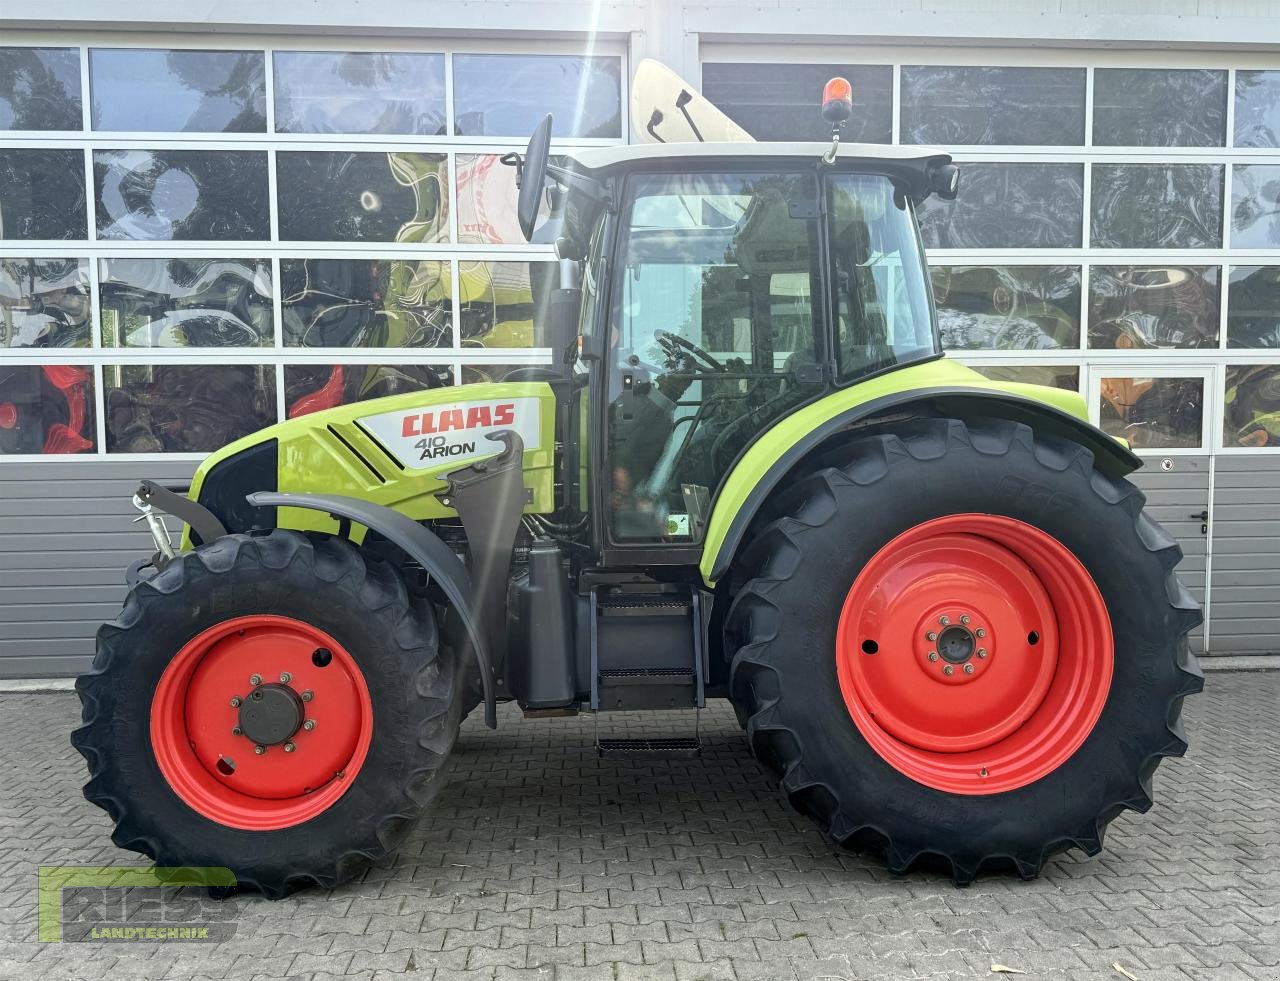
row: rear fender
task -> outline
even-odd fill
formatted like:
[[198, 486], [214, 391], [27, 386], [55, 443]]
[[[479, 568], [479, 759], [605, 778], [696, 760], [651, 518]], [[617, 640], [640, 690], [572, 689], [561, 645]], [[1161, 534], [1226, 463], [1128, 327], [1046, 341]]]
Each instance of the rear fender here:
[[[782, 448], [762, 447], [763, 440], [749, 448], [729, 475], [713, 508], [700, 570], [706, 583], [713, 584], [725, 575], [754, 518], [770, 495], [805, 457], [838, 434], [881, 414], [929, 410], [954, 418], [995, 417], [1024, 423], [1038, 433], [1056, 435], [1086, 447], [1094, 453], [1096, 468], [1111, 476], [1124, 476], [1143, 465], [1127, 446], [1070, 411], [1029, 396], [1037, 391], [1037, 386], [1011, 385], [999, 387], [982, 379], [984, 385], [955, 384], [892, 391], [825, 414], [803, 429]], [[1080, 400], [1074, 393], [1060, 393]], [[823, 401], [806, 408], [821, 407]]]

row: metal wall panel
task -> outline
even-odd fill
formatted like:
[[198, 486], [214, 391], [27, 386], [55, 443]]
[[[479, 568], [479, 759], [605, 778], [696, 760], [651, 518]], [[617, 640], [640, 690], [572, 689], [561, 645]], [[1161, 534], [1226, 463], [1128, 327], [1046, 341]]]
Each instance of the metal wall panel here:
[[1268, 454], [1219, 456], [1216, 462], [1213, 514], [1213, 542], [1210, 653], [1280, 653], [1280, 459]]
[[[1195, 516], [1208, 509], [1210, 478], [1209, 456], [1177, 456], [1168, 458], [1173, 469], [1166, 471], [1161, 468], [1161, 458], [1146, 458], [1146, 465], [1129, 478], [1147, 494], [1147, 513], [1158, 522], [1181, 544], [1185, 556], [1177, 569], [1178, 577], [1202, 605], [1205, 600], [1207, 537], [1201, 530], [1203, 522]], [[1191, 646], [1194, 653], [1204, 653], [1204, 625], [1192, 632]]]
[[93, 657], [93, 637], [98, 625], [118, 613], [125, 593], [123, 574], [129, 563], [153, 551], [148, 533], [130, 522], [137, 514], [129, 501], [140, 477], [178, 481], [188, 480], [197, 466], [191, 462], [62, 461], [51, 463], [0, 463], [0, 678], [66, 676], [85, 669]]

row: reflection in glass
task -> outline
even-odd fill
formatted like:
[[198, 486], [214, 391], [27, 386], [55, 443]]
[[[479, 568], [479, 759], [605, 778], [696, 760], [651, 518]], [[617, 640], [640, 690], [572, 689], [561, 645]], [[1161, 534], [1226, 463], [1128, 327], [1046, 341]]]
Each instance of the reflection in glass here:
[[284, 368], [286, 416], [290, 419], [346, 404], [452, 385], [452, 371], [448, 365], [407, 365], [334, 364], [330, 365], [288, 365]]
[[87, 235], [86, 200], [83, 151], [76, 149], [28, 149], [0, 148], [0, 240], [56, 240], [85, 239]]
[[889, 143], [892, 137], [892, 67], [884, 65], [730, 63], [704, 63], [702, 92], [711, 102], [758, 140], [783, 141], [830, 141], [831, 124], [823, 120], [820, 110], [820, 95], [826, 82], [837, 75], [850, 80], [854, 94], [853, 115], [844, 126], [842, 139], [850, 142]]
[[1091, 210], [1091, 242], [1094, 247], [1115, 248], [1219, 248], [1222, 241], [1222, 194], [1224, 173], [1222, 165], [1200, 164], [1095, 164], [1092, 168]]
[[1119, 376], [1100, 378], [1100, 426], [1109, 434], [1124, 438], [1135, 448], [1198, 448], [1202, 443], [1203, 378], [1197, 377], [1142, 377]]
[[555, 374], [556, 370], [549, 359], [544, 363], [532, 365], [528, 364], [462, 364], [461, 369], [461, 385], [505, 382], [546, 380]]
[[400, 259], [282, 259], [281, 264], [283, 333], [285, 346], [304, 347], [449, 347], [453, 345], [450, 265], [448, 261]]
[[971, 365], [973, 369], [987, 378], [997, 381], [1003, 381], [1052, 387], [1073, 391], [1079, 391], [1079, 368], [1071, 365]]
[[962, 194], [952, 203], [931, 196], [920, 209], [921, 234], [927, 248], [1073, 248], [1081, 245], [1083, 209], [1083, 164], [1070, 163], [966, 163], [962, 165]]
[[257, 151], [171, 150], [94, 150], [94, 161], [98, 238], [114, 240], [267, 240], [270, 236], [266, 153]]
[[1030, 350], [1080, 347], [1081, 274], [1078, 266], [936, 266], [931, 269], [936, 310], [944, 348], [952, 350]]
[[1235, 78], [1234, 145], [1238, 147], [1270, 148], [1280, 146], [1280, 71], [1255, 71], [1237, 70]]
[[107, 365], [103, 368], [108, 453], [209, 452], [276, 422], [275, 368], [263, 365], [200, 365]]
[[448, 194], [447, 157], [443, 154], [399, 152], [280, 151], [276, 159], [281, 240], [318, 241], [368, 241], [414, 243], [433, 243], [449, 241], [447, 206]]
[[523, 348], [546, 346], [547, 341], [535, 328], [544, 322], [547, 305], [558, 282], [558, 271], [554, 262], [492, 262], [461, 259], [459, 265], [460, 334], [462, 347]]
[[1233, 168], [1230, 248], [1245, 248], [1273, 249], [1280, 246], [1280, 164], [1237, 164]]
[[0, 258], [0, 348], [86, 347], [90, 345], [91, 304], [87, 260], [73, 258]]
[[100, 259], [100, 315], [103, 345], [109, 347], [245, 347], [269, 345], [273, 342], [271, 261], [264, 259], [119, 258]]
[[1280, 348], [1280, 266], [1232, 266], [1230, 272], [1227, 320], [1227, 347], [1246, 348]]
[[1093, 144], [1099, 146], [1219, 147], [1225, 145], [1227, 96], [1227, 71], [1211, 69], [1161, 69], [1097, 68], [1094, 73], [1093, 113]]
[[75, 48], [16, 48], [0, 48], [0, 130], [79, 130], [83, 129], [79, 53]]
[[109, 48], [91, 48], [89, 54], [93, 128], [98, 131], [155, 132], [265, 132], [265, 87], [264, 54], [260, 51], [221, 51]]
[[63, 454], [91, 452], [95, 449], [95, 417], [92, 367], [80, 365], [0, 365], [0, 454]]
[[1280, 447], [1280, 367], [1273, 365], [1230, 365], [1226, 367], [1224, 425], [1223, 438], [1224, 446], [1267, 447]]
[[[460, 154], [455, 157], [457, 170], [458, 237], [461, 244], [526, 244], [518, 223], [516, 211], [517, 192], [511, 167], [501, 164], [498, 156]], [[532, 239], [534, 243], [553, 244], [561, 226], [560, 220], [548, 223], [549, 208], [544, 195]]]
[[358, 52], [278, 51], [273, 52], [275, 115], [275, 132], [302, 133], [445, 135], [444, 56], [439, 54]]
[[1220, 315], [1219, 266], [1099, 266], [1090, 268], [1089, 343], [1091, 348], [1116, 349], [1217, 347]]
[[548, 112], [554, 116], [553, 137], [621, 138], [621, 60], [616, 57], [583, 57], [552, 55], [500, 54], [457, 54], [453, 56], [455, 135], [509, 136], [526, 138]]
[[1082, 68], [946, 66], [904, 65], [901, 70], [901, 143], [952, 145], [1082, 145], [1084, 141], [1086, 71]]

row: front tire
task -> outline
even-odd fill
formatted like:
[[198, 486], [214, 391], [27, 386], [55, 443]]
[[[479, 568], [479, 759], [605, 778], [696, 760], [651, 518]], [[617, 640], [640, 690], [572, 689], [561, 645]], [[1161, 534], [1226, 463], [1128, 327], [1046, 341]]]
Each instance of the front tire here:
[[440, 788], [461, 717], [460, 676], [450, 657], [441, 655], [431, 609], [411, 602], [403, 581], [391, 566], [365, 557], [347, 541], [278, 530], [261, 537], [231, 535], [175, 558], [160, 574], [133, 587], [118, 618], [100, 628], [94, 667], [77, 681], [84, 717], [72, 740], [89, 764], [86, 798], [104, 808], [115, 822], [114, 843], [148, 856], [161, 866], [226, 867], [240, 884], [276, 899], [302, 885], [334, 886], [392, 851]]
[[922, 862], [940, 864], [962, 885], [985, 867], [1011, 867], [1024, 877], [1036, 876], [1050, 856], [1071, 846], [1098, 853], [1106, 824], [1126, 808], [1145, 812], [1151, 805], [1151, 777], [1161, 758], [1186, 751], [1178, 716], [1184, 696], [1202, 689], [1202, 676], [1187, 648], [1186, 634], [1200, 622], [1198, 607], [1173, 574], [1181, 549], [1142, 509], [1145, 498], [1130, 483], [1097, 472], [1088, 449], [1004, 421], [933, 419], [908, 422], [848, 443], [780, 495], [743, 553], [734, 580], [743, 583], [728, 614], [725, 647], [732, 653], [730, 691], [755, 754], [778, 778], [788, 798], [841, 844], [881, 852], [894, 873]]

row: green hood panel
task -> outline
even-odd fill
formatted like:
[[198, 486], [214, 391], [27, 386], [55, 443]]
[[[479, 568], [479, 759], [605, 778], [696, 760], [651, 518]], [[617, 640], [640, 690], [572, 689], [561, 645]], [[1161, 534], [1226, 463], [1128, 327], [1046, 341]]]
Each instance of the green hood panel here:
[[[554, 510], [555, 398], [549, 384], [522, 382], [440, 388], [340, 406], [273, 425], [216, 451], [200, 463], [189, 494], [196, 501], [206, 475], [219, 462], [267, 440], [278, 440], [278, 491], [347, 495], [389, 507], [415, 520], [452, 517], [456, 514], [434, 496], [446, 487], [445, 474], [500, 451], [501, 444], [485, 439], [485, 433], [514, 428], [525, 442], [524, 475], [532, 499], [525, 511], [542, 514]], [[334, 531], [338, 525], [325, 514], [305, 509], [281, 508], [276, 525], [299, 530]]]
[[749, 447], [730, 472], [714, 502], [705, 539], [700, 571], [705, 581], [712, 584], [712, 574], [735, 519], [748, 503], [748, 498], [777, 462], [808, 435], [842, 414], [876, 400], [917, 390], [968, 388], [1018, 396], [1043, 403], [1086, 422], [1088, 418], [1086, 402], [1078, 392], [1021, 383], [992, 381], [972, 369], [944, 357], [929, 362], [891, 371], [832, 393], [780, 420]]

